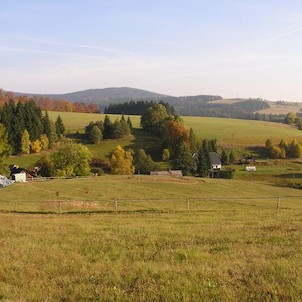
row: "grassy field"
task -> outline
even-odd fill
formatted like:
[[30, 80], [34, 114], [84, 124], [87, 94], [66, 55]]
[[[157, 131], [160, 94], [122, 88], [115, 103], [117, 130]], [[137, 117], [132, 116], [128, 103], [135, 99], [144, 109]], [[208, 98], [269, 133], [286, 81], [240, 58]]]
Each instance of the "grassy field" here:
[[[0, 260], [0, 299], [4, 301], [285, 301], [300, 301], [302, 293], [302, 236], [302, 209], [301, 198], [282, 198], [280, 210], [276, 209], [275, 200], [278, 195], [298, 196], [300, 191], [287, 188], [279, 188], [268, 184], [239, 181], [200, 179], [177, 179], [140, 176], [136, 177], [98, 177], [94, 179], [61, 180], [38, 183], [17, 184], [1, 190], [0, 204], [2, 208], [15, 201], [26, 210], [37, 210], [34, 205], [24, 201], [24, 196], [42, 207], [47, 200], [54, 200], [58, 197], [67, 201], [82, 200], [93, 206], [95, 200], [110, 200], [111, 211], [107, 210], [93, 214], [67, 214], [67, 203], [61, 206], [63, 214], [38, 214], [0, 213]], [[167, 198], [163, 202], [155, 204], [149, 201], [149, 211], [139, 203], [132, 203], [115, 213], [112, 201], [114, 197], [123, 198]], [[182, 199], [187, 196], [210, 198], [206, 200], [192, 202], [190, 211]], [[210, 200], [211, 196], [222, 200]], [[243, 200], [251, 196], [254, 200]], [[237, 200], [238, 195], [242, 197], [241, 201]], [[271, 199], [262, 199], [269, 195]]]
[[[302, 140], [302, 133], [294, 127], [288, 125], [268, 122], [231, 119], [200, 117], [188, 117], [183, 117], [186, 126], [193, 128], [196, 134], [200, 137], [210, 139], [217, 138], [220, 144], [248, 146], [264, 145], [266, 139], [270, 138], [277, 143], [283, 138], [290, 140], [295, 139]], [[66, 113], [65, 113], [49, 112], [49, 114], [52, 119], [56, 119], [57, 115], [60, 114], [67, 129], [73, 131], [78, 130], [82, 130], [90, 121], [103, 120], [105, 115], [101, 114]], [[140, 116], [131, 116], [131, 119], [135, 128], [139, 128]], [[113, 121], [120, 116], [114, 115], [109, 115]]]
[[[288, 182], [300, 184], [302, 179], [301, 161], [276, 161], [264, 160], [257, 163], [257, 172], [246, 173], [243, 166], [236, 166], [235, 180], [204, 179], [187, 177], [181, 179], [144, 176], [105, 176], [83, 179], [56, 180], [15, 184], [0, 191], [0, 300], [7, 301], [274, 301], [278, 302], [299, 301], [302, 295], [302, 195], [300, 190], [287, 187]], [[220, 145], [245, 152], [257, 152], [257, 145], [262, 145], [268, 136], [277, 142], [282, 138], [302, 140], [300, 131], [289, 126], [262, 122], [225, 119], [184, 117], [186, 125], [193, 128], [198, 135], [205, 138], [217, 138]], [[161, 141], [139, 130], [139, 117], [130, 117], [136, 129], [132, 135], [122, 140], [107, 140], [98, 145], [87, 145], [95, 157], [107, 158], [117, 144], [134, 149], [142, 147], [156, 159], [161, 155], [156, 153]], [[103, 119], [104, 115], [88, 114], [62, 113], [62, 118], [73, 140], [85, 141], [82, 135], [83, 129], [91, 120]], [[11, 162], [23, 165], [33, 165], [39, 155], [12, 157]], [[58, 113], [49, 113], [54, 120]]]

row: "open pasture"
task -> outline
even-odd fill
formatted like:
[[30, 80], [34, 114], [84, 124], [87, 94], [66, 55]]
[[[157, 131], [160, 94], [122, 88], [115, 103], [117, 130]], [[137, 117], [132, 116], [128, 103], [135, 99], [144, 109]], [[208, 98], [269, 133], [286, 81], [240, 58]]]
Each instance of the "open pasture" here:
[[[221, 118], [199, 117], [193, 117], [185, 116], [183, 119], [187, 127], [192, 127], [196, 134], [200, 137], [210, 139], [216, 138], [220, 144], [224, 145], [247, 146], [264, 145], [266, 139], [271, 138], [274, 143], [278, 143], [282, 138], [286, 138], [289, 141], [295, 139], [302, 141], [302, 132], [294, 127], [288, 125], [268, 122]], [[67, 130], [73, 131], [78, 130], [83, 130], [85, 126], [89, 124], [90, 121], [103, 120], [105, 115], [101, 114], [74, 113], [64, 112], [60, 113], [56, 112], [49, 112], [49, 114], [52, 119], [56, 119], [57, 115], [60, 114], [62, 118]], [[140, 116], [130, 116], [132, 123], [135, 128], [139, 128]], [[119, 115], [109, 115], [113, 122]]]
[[[38, 183], [17, 184], [1, 190], [0, 201], [1, 207], [15, 200], [29, 212], [34, 209], [29, 201], [42, 204], [46, 201], [58, 199], [84, 201], [89, 204], [100, 198], [111, 201], [116, 198], [173, 198], [177, 205], [179, 197], [194, 196], [229, 198], [228, 200], [203, 200], [198, 208], [195, 202], [189, 211], [183, 202], [174, 208], [168, 206], [155, 212], [153, 203], [148, 212], [134, 206], [132, 209], [115, 211], [111, 202], [111, 211], [67, 214], [62, 207], [63, 214], [42, 214], [0, 213], [0, 260], [0, 296], [3, 301], [282, 301], [299, 301], [302, 294], [302, 254], [301, 250], [302, 212], [301, 198], [283, 199], [279, 210], [274, 206], [277, 195], [297, 196], [300, 191], [263, 184], [252, 184], [242, 181], [179, 179], [147, 177], [98, 177], [94, 179], [61, 180]], [[240, 197], [253, 199], [239, 202], [236, 198]], [[263, 200], [261, 196], [271, 196], [272, 199]]]

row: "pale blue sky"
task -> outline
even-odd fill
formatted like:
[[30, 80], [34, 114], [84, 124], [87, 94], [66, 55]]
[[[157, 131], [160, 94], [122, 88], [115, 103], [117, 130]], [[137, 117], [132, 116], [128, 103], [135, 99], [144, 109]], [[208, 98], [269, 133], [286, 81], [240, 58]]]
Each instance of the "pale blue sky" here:
[[302, 101], [302, 1], [294, 0], [283, 1], [279, 0], [207, 0], [81, 0], [2, 0], [0, 11], [0, 87], [6, 90], [41, 93], [61, 93], [93, 88], [118, 87], [127, 86], [173, 95], [217, 94], [226, 97], [260, 97], [272, 100]]

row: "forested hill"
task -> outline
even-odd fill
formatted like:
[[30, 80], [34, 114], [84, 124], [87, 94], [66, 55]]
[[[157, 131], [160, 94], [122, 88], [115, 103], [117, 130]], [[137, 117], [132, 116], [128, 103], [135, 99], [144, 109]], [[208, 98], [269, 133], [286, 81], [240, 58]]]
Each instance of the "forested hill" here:
[[208, 95], [186, 96], [178, 97], [170, 96], [133, 88], [123, 87], [121, 88], [91, 89], [82, 91], [64, 94], [52, 94], [44, 95], [20, 93], [14, 93], [15, 95], [40, 96], [47, 97], [51, 99], [63, 99], [73, 102], [90, 103], [94, 103], [103, 111], [111, 105], [120, 104], [128, 102], [133, 104], [133, 101], [137, 103], [142, 103], [139, 101], [149, 101], [158, 102], [162, 101], [171, 105], [175, 110], [177, 114], [184, 115], [219, 117], [250, 119], [254, 119], [257, 111], [270, 108], [269, 104], [266, 100], [258, 99], [248, 99], [236, 100], [233, 102], [225, 102], [221, 96], [213, 95]]
[[34, 94], [14, 92], [13, 93], [18, 96], [22, 95], [26, 95], [30, 97], [36, 96], [40, 96], [47, 97], [51, 99], [62, 99], [67, 100], [72, 102], [93, 103], [97, 104], [101, 108], [103, 109], [109, 105], [126, 101], [133, 100], [139, 100], [143, 99], [145, 100], [149, 99], [154, 100], [159, 100], [164, 99], [171, 96], [169, 96], [148, 91], [139, 89], [124, 87], [119, 88], [90, 89], [81, 91], [63, 94]]

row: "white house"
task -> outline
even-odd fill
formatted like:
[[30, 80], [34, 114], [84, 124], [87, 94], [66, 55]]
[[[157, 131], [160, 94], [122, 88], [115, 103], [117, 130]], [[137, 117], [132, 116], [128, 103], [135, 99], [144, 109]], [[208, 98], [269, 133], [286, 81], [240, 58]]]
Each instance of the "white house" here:
[[216, 152], [209, 152], [210, 160], [211, 160], [212, 170], [221, 170], [221, 166], [222, 166], [221, 160], [219, 156]]

